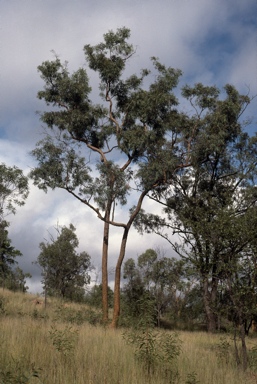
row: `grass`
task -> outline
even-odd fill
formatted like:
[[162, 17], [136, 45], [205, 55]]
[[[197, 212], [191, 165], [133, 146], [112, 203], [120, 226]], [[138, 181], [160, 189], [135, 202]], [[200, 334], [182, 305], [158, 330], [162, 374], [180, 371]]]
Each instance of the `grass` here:
[[[223, 342], [220, 335], [211, 335], [201, 332], [178, 332], [179, 338], [182, 342], [182, 351], [177, 362], [178, 376], [173, 382], [163, 378], [163, 372], [157, 370], [154, 376], [148, 377], [135, 357], [133, 346], [127, 345], [123, 337], [123, 330], [111, 330], [98, 326], [91, 325], [87, 320], [91, 320], [92, 312], [85, 306], [74, 304], [66, 305], [55, 299], [51, 299], [45, 311], [43, 304], [35, 304], [35, 296], [6, 291], [0, 291], [0, 384], [97, 384], [166, 384], [170, 382], [176, 384], [246, 384], [257, 383], [257, 376], [249, 370], [244, 373], [235, 366], [233, 355], [232, 342], [227, 335], [228, 344]], [[252, 338], [247, 341], [251, 348], [257, 345], [257, 340]]]

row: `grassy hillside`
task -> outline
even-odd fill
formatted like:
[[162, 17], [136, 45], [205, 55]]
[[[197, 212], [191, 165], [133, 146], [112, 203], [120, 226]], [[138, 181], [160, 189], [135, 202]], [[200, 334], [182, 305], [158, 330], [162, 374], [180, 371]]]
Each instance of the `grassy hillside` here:
[[[173, 375], [166, 376], [167, 366], [163, 366], [161, 360], [156, 367], [155, 371], [148, 375], [143, 365], [135, 355], [136, 343], [128, 345], [124, 339], [124, 330], [110, 330], [94, 324], [97, 314], [86, 306], [75, 304], [66, 304], [54, 299], [50, 300], [45, 310], [42, 299], [32, 295], [15, 293], [0, 290], [0, 384], [28, 383], [33, 384], [129, 384], [165, 384], [169, 383], [184, 384], [238, 384], [257, 383], [257, 375], [250, 369], [245, 373], [241, 372], [235, 365], [233, 355], [233, 340], [228, 334], [223, 338], [219, 335], [210, 335], [203, 333], [178, 332], [178, 337], [181, 341], [181, 353], [172, 366]], [[248, 346], [252, 350], [257, 344], [257, 340], [252, 337], [247, 340]], [[165, 338], [174, 333], [168, 331], [161, 331]], [[255, 355], [252, 353], [252, 360]]]

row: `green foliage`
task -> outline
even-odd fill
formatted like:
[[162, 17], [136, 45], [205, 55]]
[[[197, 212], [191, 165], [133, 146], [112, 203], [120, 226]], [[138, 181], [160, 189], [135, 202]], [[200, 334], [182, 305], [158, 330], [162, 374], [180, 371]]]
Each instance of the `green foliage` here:
[[[88, 207], [108, 226], [115, 225], [124, 229], [120, 247], [121, 251], [116, 270], [116, 281], [120, 281], [121, 267], [125, 255], [126, 243], [131, 225], [135, 222], [138, 228], [159, 233], [165, 238], [169, 237], [163, 228], [167, 228], [181, 237], [183, 243], [171, 244], [179, 256], [188, 258], [203, 289], [202, 293], [209, 330], [215, 330], [215, 322], [217, 298], [217, 285], [230, 270], [229, 256], [237, 258], [240, 253], [246, 250], [253, 237], [256, 224], [256, 137], [250, 138], [243, 128], [240, 118], [251, 100], [248, 96], [242, 95], [232, 86], [228, 84], [224, 87], [224, 96], [216, 86], [205, 86], [199, 83], [193, 86], [185, 85], [182, 89], [182, 96], [190, 106], [189, 112], [180, 111], [175, 91], [182, 71], [162, 65], [156, 57], [152, 57], [152, 71], [143, 68], [140, 75], [133, 74], [125, 78], [127, 64], [136, 49], [129, 43], [130, 31], [125, 27], [104, 34], [102, 43], [93, 46], [86, 44], [84, 50], [87, 65], [99, 76], [102, 105], [94, 104], [90, 99], [91, 90], [86, 69], [80, 68], [73, 73], [69, 73], [67, 63], [62, 63], [58, 57], [51, 61], [43, 62], [38, 68], [45, 87], [38, 93], [38, 97], [46, 102], [49, 109], [40, 116], [49, 131], [32, 152], [37, 164], [30, 174], [36, 186], [44, 190], [62, 188]], [[141, 215], [140, 210], [146, 195], [162, 203], [166, 219], [153, 215]], [[129, 194], [133, 194], [135, 204], [122, 223], [115, 221], [115, 206], [127, 204]], [[156, 285], [159, 303], [167, 286], [164, 282], [167, 276], [163, 273]], [[104, 264], [103, 282], [107, 285], [107, 251], [103, 255]], [[118, 318], [119, 310], [119, 286], [113, 314]], [[249, 226], [243, 215], [249, 208], [251, 212]], [[151, 79], [145, 82], [145, 77], [152, 75]], [[151, 286], [153, 280], [145, 276]], [[105, 232], [105, 245], [109, 243]], [[103, 303], [107, 308], [107, 296]], [[245, 246], [245, 236], [249, 242]], [[103, 290], [107, 294], [107, 286]]]
[[[25, 363], [23, 358], [17, 359], [12, 358], [10, 363], [3, 369], [0, 369], [0, 384], [28, 384], [32, 382], [31, 380], [34, 378], [33, 383], [35, 382], [35, 378], [38, 383], [42, 383], [40, 380], [40, 376], [42, 369], [36, 367], [34, 363], [30, 364], [26, 362]], [[24, 367], [27, 366], [27, 368]]]
[[[97, 308], [101, 308], [102, 306], [102, 284], [98, 284], [100, 285], [94, 285], [87, 294], [85, 298], [85, 302], [90, 305]], [[109, 308], [112, 308], [113, 306], [113, 298], [114, 294], [112, 289], [108, 286], [108, 304]]]
[[[183, 126], [188, 128], [188, 136], [184, 136], [185, 141], [191, 150], [190, 159], [191, 165], [172, 177], [172, 188], [164, 193], [153, 197], [164, 205], [165, 218], [150, 214], [146, 215], [142, 214], [137, 223], [137, 228], [155, 232], [168, 240], [177, 254], [188, 261], [195, 274], [195, 278], [200, 282], [208, 330], [215, 331], [217, 327], [218, 301], [219, 284], [223, 290], [224, 285], [229, 286], [230, 296], [239, 319], [239, 308], [246, 302], [250, 303], [252, 294], [242, 294], [249, 284], [244, 278], [241, 285], [242, 265], [250, 258], [255, 264], [255, 249], [256, 235], [255, 230], [257, 217], [256, 212], [256, 157], [257, 153], [256, 136], [252, 138], [245, 132], [241, 117], [250, 100], [249, 96], [242, 95], [232, 86], [228, 85], [224, 87], [225, 95], [223, 100], [220, 96], [220, 91], [215, 87], [206, 87], [201, 84], [197, 84], [192, 87], [187, 85], [182, 90], [182, 94], [190, 103], [193, 108], [194, 112], [191, 116], [184, 116]], [[252, 268], [250, 285], [253, 293], [256, 279]], [[177, 234], [181, 240], [176, 242], [171, 238], [170, 234]], [[190, 129], [197, 133], [193, 141], [190, 133]], [[239, 291], [241, 295], [240, 300], [234, 300]], [[241, 318], [241, 323], [246, 319]]]
[[256, 372], [257, 370], [257, 346], [253, 346], [255, 347], [252, 347], [249, 351], [248, 355], [249, 365], [250, 369]]
[[82, 299], [84, 295], [84, 285], [90, 283], [90, 277], [87, 271], [90, 267], [90, 257], [85, 251], [79, 254], [75, 251], [79, 244], [75, 231], [75, 228], [71, 223], [69, 227], [62, 227], [60, 231], [59, 228], [56, 229], [58, 234], [57, 239], [52, 238], [51, 243], [41, 243], [40, 246], [41, 252], [37, 260], [38, 264], [43, 268], [43, 281], [48, 294], [58, 295], [64, 298], [75, 300], [80, 298]]
[[127, 331], [123, 334], [123, 336], [127, 343], [135, 347], [135, 358], [141, 363], [149, 378], [152, 376], [158, 371], [158, 375], [163, 375], [171, 384], [178, 376], [177, 368], [175, 363], [181, 351], [181, 342], [176, 334], [166, 333], [168, 332], [155, 331], [154, 324], [153, 305], [149, 299], [145, 299], [140, 301], [140, 306], [144, 315], [139, 318], [135, 328]]
[[177, 378], [178, 374], [176, 364], [176, 360], [181, 352], [181, 343], [176, 334], [169, 334], [155, 331], [153, 328], [144, 327], [144, 328], [125, 333], [124, 337], [128, 344], [133, 345], [135, 349], [135, 357], [142, 365], [148, 376], [151, 376], [158, 371], [158, 374], [162, 374], [167, 380]]
[[142, 318], [145, 316], [145, 310], [141, 310], [141, 301], [149, 300], [154, 310], [154, 323], [161, 326], [161, 317], [168, 314], [176, 321], [180, 321], [186, 303], [189, 287], [189, 275], [186, 276], [185, 269], [183, 261], [162, 256], [160, 250], [148, 249], [138, 257], [137, 266], [133, 259], [128, 259], [124, 264], [123, 273], [124, 277], [127, 281], [122, 290], [122, 299], [123, 305], [122, 312], [122, 316], [127, 318], [129, 323], [137, 322], [137, 317]]
[[1, 220], [7, 214], [16, 212], [16, 206], [20, 206], [24, 205], [24, 204], [29, 192], [28, 179], [18, 167], [8, 167], [6, 164], [2, 163], [0, 165], [0, 216]]
[[[40, 311], [35, 308], [32, 312], [30, 316], [35, 320], [43, 320], [45, 321], [49, 319], [49, 315], [44, 311], [45, 312]], [[23, 315], [21, 312], [21, 316]]]
[[197, 374], [194, 372], [190, 373], [187, 376], [187, 381], [186, 379], [185, 384], [200, 384], [200, 382], [201, 381], [197, 380]]
[[78, 338], [78, 330], [74, 329], [70, 326], [67, 326], [63, 329], [58, 329], [52, 326], [51, 330], [49, 332], [49, 336], [55, 349], [63, 355], [65, 356], [69, 356], [73, 354]]
[[98, 312], [89, 308], [85, 308], [77, 310], [71, 307], [64, 305], [65, 306], [61, 305], [55, 309], [54, 314], [53, 320], [59, 323], [63, 323], [63, 322], [72, 324], [81, 325], [88, 322], [92, 325], [101, 324], [101, 316], [100, 312]]
[[231, 357], [231, 345], [229, 341], [228, 341], [226, 337], [222, 337], [221, 336], [220, 341], [216, 346], [217, 352], [216, 352], [219, 362], [223, 364], [229, 364]]
[[27, 292], [28, 287], [26, 285], [26, 278], [30, 278], [32, 277], [30, 273], [24, 273], [22, 269], [18, 267], [14, 268], [16, 269], [12, 269], [8, 276], [8, 277], [5, 282], [5, 287], [10, 290], [15, 291], [19, 291], [24, 293]]
[[8, 231], [7, 229], [9, 224], [4, 220], [0, 222], [0, 286], [13, 290], [19, 290], [25, 293], [27, 289], [26, 284], [26, 278], [32, 276], [28, 273], [24, 273], [19, 267], [13, 268], [17, 261], [15, 260], [17, 256], [22, 256], [21, 251], [17, 250], [11, 245], [11, 241], [8, 236]]
[[7, 299], [5, 297], [1, 296], [0, 297], [0, 315], [5, 315], [6, 313], [6, 305]]

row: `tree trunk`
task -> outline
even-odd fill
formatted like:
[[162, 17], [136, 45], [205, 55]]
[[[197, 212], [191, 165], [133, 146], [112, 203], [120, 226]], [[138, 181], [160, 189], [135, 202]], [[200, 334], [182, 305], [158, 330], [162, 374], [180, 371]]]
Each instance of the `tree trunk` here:
[[208, 280], [209, 279], [205, 278], [203, 284], [203, 298], [205, 311], [207, 322], [207, 330], [209, 333], [213, 333], [216, 331], [217, 327], [217, 317], [214, 310], [215, 306], [216, 298], [216, 287], [212, 285], [212, 290], [210, 294], [208, 287], [209, 288]]
[[[102, 303], [103, 319], [103, 323], [107, 323], [108, 321], [108, 252], [109, 232], [109, 228], [110, 224], [107, 222], [105, 222], [104, 225], [103, 241], [102, 254]], [[106, 219], [109, 220], [110, 218], [110, 210], [106, 210]]]
[[237, 345], [237, 330], [235, 325], [234, 332], [234, 341], [235, 357], [237, 366], [241, 365], [240, 364], [240, 360], [239, 353]]
[[242, 349], [242, 365], [244, 372], [247, 368], [248, 358], [247, 353], [247, 349], [245, 339], [245, 329], [244, 324], [241, 320], [240, 330], [240, 334]]
[[114, 297], [113, 319], [110, 325], [111, 328], [117, 328], [120, 312], [120, 289], [121, 273], [121, 269], [122, 265], [125, 255], [127, 241], [130, 228], [133, 222], [140, 211], [144, 198], [149, 190], [144, 190], [146, 191], [142, 192], [138, 200], [137, 206], [131, 215], [129, 220], [126, 226], [124, 226], [124, 230], [122, 239], [120, 249], [119, 257], [116, 265], [115, 274]]
[[122, 265], [125, 255], [126, 246], [128, 237], [129, 229], [128, 225], [124, 230], [123, 236], [121, 244], [119, 257], [116, 265], [115, 274], [114, 296], [114, 300], [113, 317], [112, 321], [110, 325], [111, 328], [117, 328], [120, 312], [120, 289], [121, 273], [121, 269]]

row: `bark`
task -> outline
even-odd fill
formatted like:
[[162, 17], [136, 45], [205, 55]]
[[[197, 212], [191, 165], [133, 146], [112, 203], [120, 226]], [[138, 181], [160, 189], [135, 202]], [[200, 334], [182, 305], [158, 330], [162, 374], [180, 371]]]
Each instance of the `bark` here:
[[234, 330], [234, 340], [235, 356], [237, 366], [241, 365], [240, 364], [240, 360], [239, 353], [237, 345], [237, 339], [236, 341], [237, 337], [236, 338], [237, 333], [236, 328]]
[[209, 292], [209, 287], [208, 280], [209, 279], [205, 278], [203, 284], [203, 298], [205, 311], [207, 322], [207, 330], [209, 333], [213, 333], [216, 331], [217, 327], [217, 317], [214, 310], [216, 301], [217, 291], [217, 284], [212, 279], [212, 283], [211, 292]]
[[124, 226], [124, 230], [120, 248], [120, 251], [115, 271], [114, 297], [113, 319], [110, 325], [111, 328], [117, 328], [120, 312], [120, 289], [121, 273], [121, 269], [125, 254], [129, 231], [136, 217], [140, 211], [144, 198], [147, 194], [149, 190], [144, 190], [146, 191], [142, 192], [138, 200], [137, 206], [131, 215], [127, 225]]
[[106, 220], [104, 223], [103, 243], [102, 252], [102, 303], [103, 319], [103, 323], [107, 323], [109, 314], [108, 313], [108, 256], [109, 234], [109, 230], [110, 224], [109, 224], [111, 208], [111, 205], [109, 204], [106, 210]]
[[242, 365], [244, 372], [247, 368], [248, 358], [247, 354], [247, 350], [245, 338], [245, 328], [243, 323], [241, 320], [240, 330], [240, 334], [242, 349]]
[[123, 236], [120, 249], [119, 257], [116, 265], [115, 274], [114, 296], [114, 300], [113, 317], [112, 321], [110, 325], [111, 328], [117, 328], [120, 314], [120, 289], [121, 273], [121, 269], [122, 265], [125, 255], [127, 241], [128, 237], [129, 229], [127, 226], [124, 230]]

